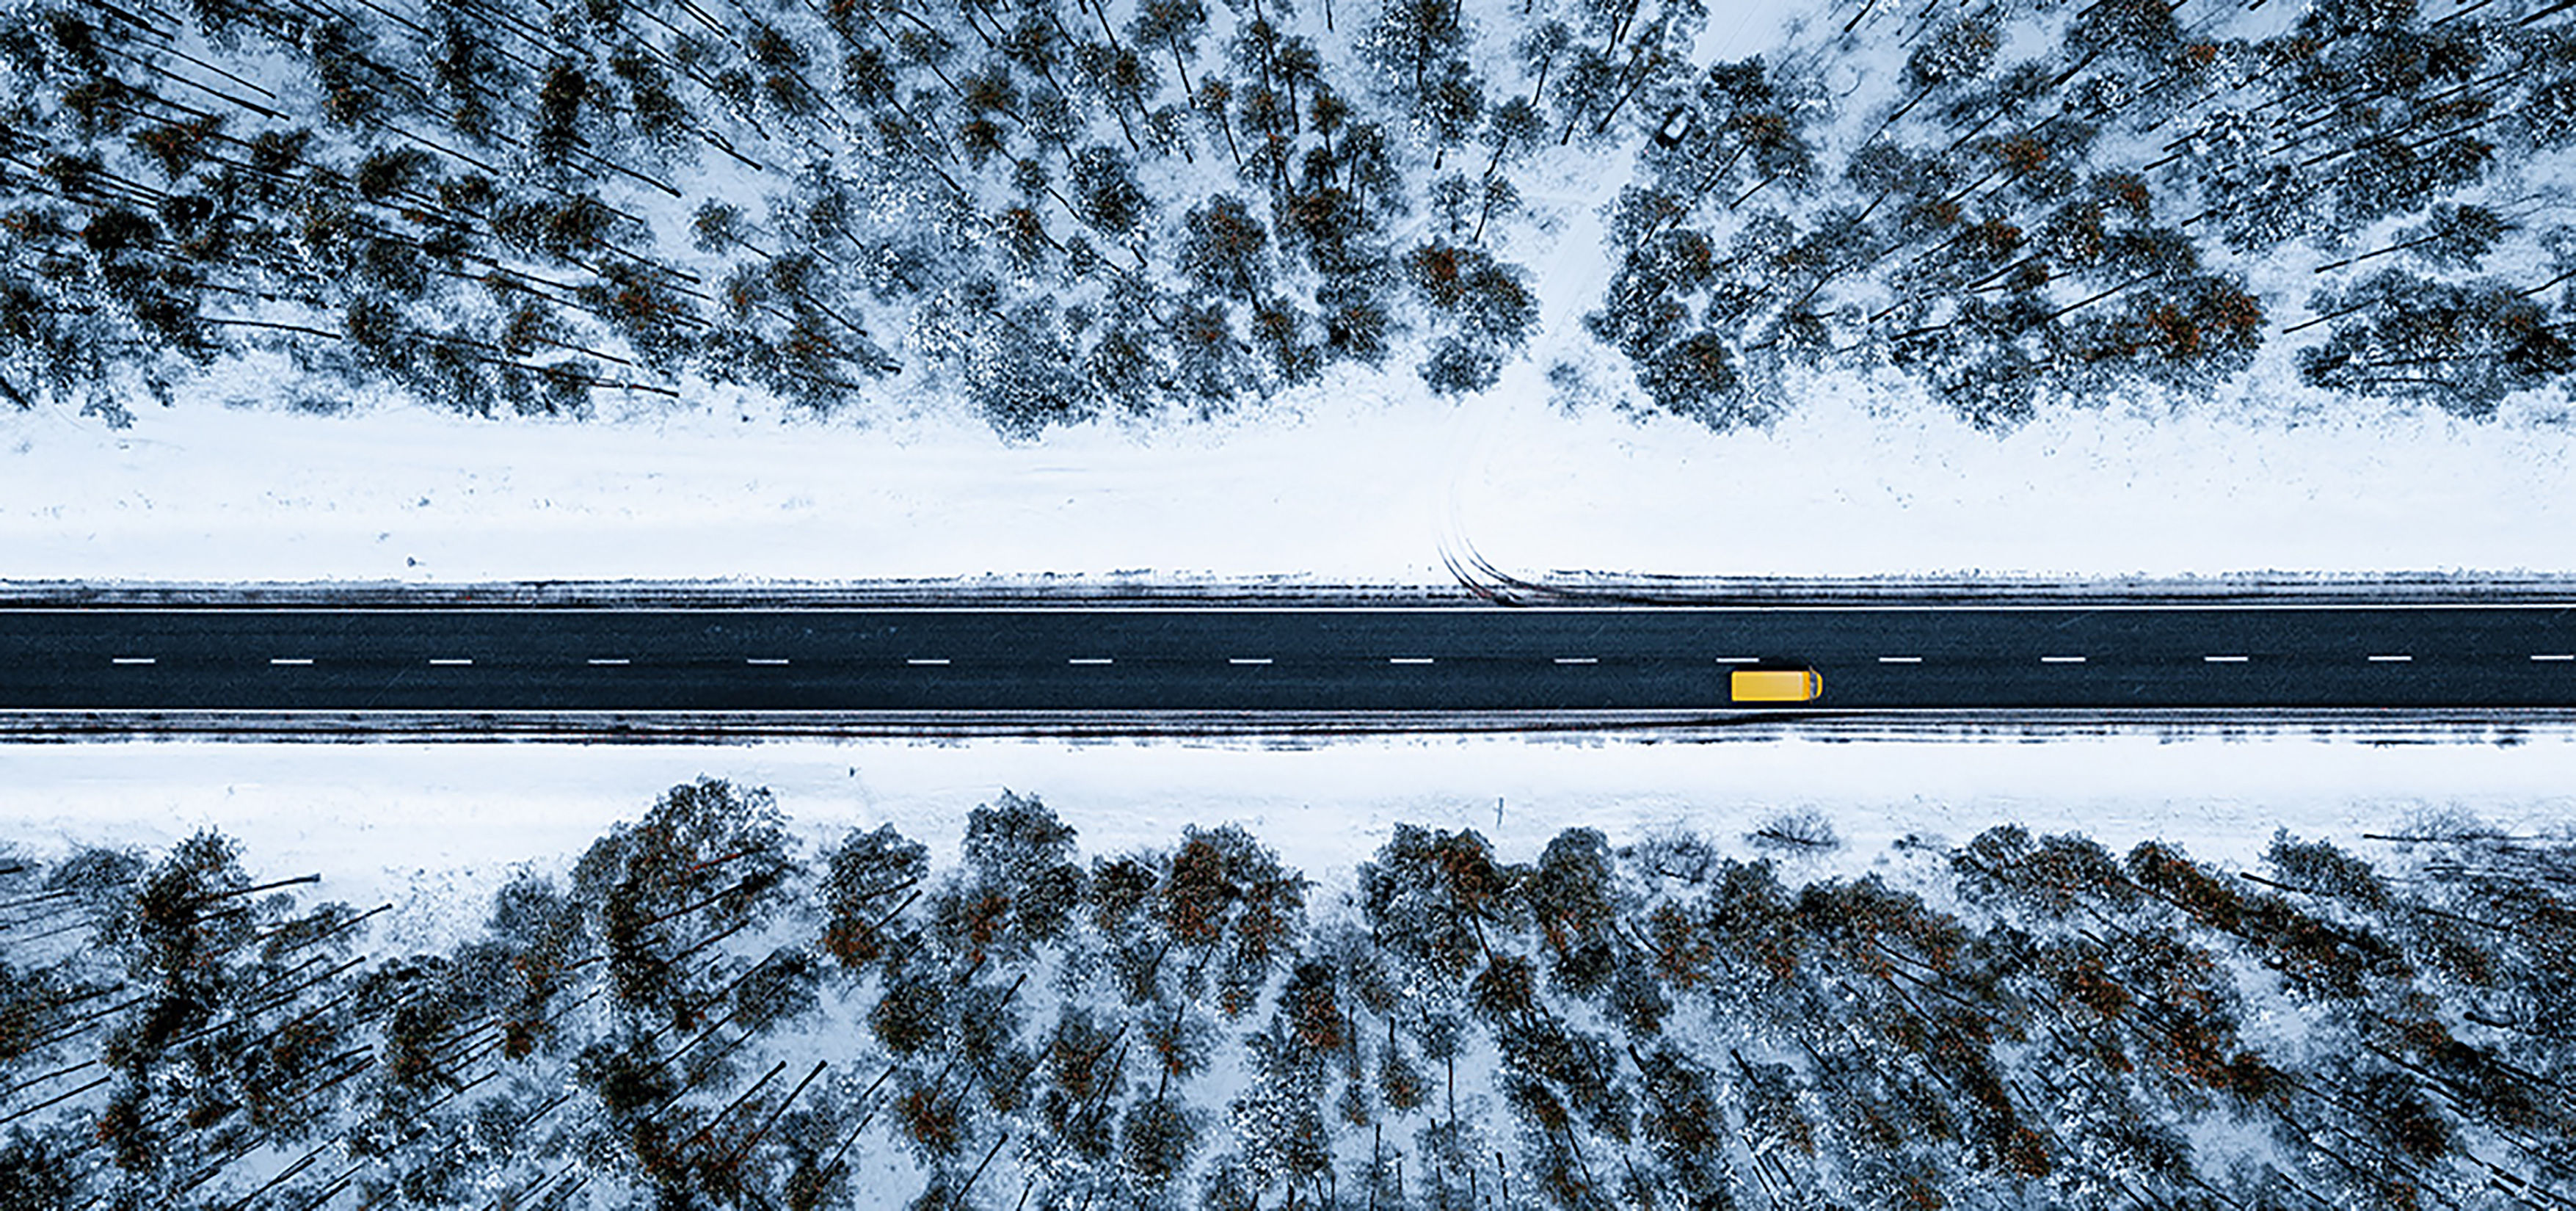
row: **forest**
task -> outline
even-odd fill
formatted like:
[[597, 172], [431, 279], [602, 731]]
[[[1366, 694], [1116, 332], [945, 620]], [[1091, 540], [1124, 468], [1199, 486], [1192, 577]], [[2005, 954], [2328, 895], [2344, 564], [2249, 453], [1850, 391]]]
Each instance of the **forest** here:
[[444, 949], [370, 946], [404, 909], [310, 899], [328, 872], [268, 873], [235, 840], [206, 831], [161, 851], [0, 849], [0, 1205], [17, 1208], [1288, 1208], [2097, 1208], [2148, 1211], [2576, 1208], [2576, 838], [2512, 834], [2434, 814], [2352, 849], [2276, 833], [2255, 869], [2230, 870], [2154, 840], [2118, 853], [2088, 838], [1997, 826], [1960, 844], [1908, 837], [1886, 855], [1847, 855], [1827, 821], [1796, 815], [1736, 837], [1666, 831], [1621, 844], [1571, 826], [1533, 855], [1503, 855], [1476, 833], [1400, 826], [1357, 868], [1310, 879], [1241, 827], [1185, 828], [1165, 846], [1090, 856], [1040, 797], [1007, 793], [974, 808], [940, 850], [881, 825], [808, 844], [767, 792], [708, 778], [675, 787], [563, 865], [536, 855]]
[[[1414, 372], [1442, 393], [1482, 389], [1527, 339], [1535, 308], [1527, 273], [1481, 243], [1536, 129], [1492, 133], [1458, 5], [1418, 0], [1353, 13], [1251, 0], [1212, 12], [1201, 0], [1144, 0], [1113, 15], [1102, 0], [971, 0], [958, 4], [585, 0], [577, 5], [337, 0], [43, 0], [13, 5], [0, 37], [1, 399], [75, 403], [114, 422], [226, 358], [262, 353], [323, 384], [385, 387], [474, 414], [584, 414], [602, 392], [679, 399], [702, 384], [736, 384], [827, 412], [909, 372], [1014, 435], [1095, 416], [1222, 413], [1347, 362]], [[1561, 107], [1608, 118], [1616, 102], [1598, 85]], [[1452, 221], [1426, 234], [1404, 220], [1437, 202]]]
[[[2565, 2], [2322, 0], [2304, 5], [2138, 0], [1903, 5], [1889, 46], [1863, 51], [1853, 30], [1880, 6], [1863, 0], [1813, 54], [1708, 67], [1673, 101], [1611, 208], [1607, 245], [1619, 268], [1587, 329], [1627, 356], [1656, 405], [1723, 425], [1759, 420], [1788, 406], [1800, 375], [1830, 367], [1895, 370], [1979, 425], [2008, 428], [2047, 405], [2084, 406], [2143, 396], [2184, 399], [2290, 379], [2335, 396], [2411, 401], [2482, 419], [2515, 393], [2573, 387], [2576, 238], [2567, 178], [2576, 129], [2576, 52]], [[2260, 352], [2287, 344], [2268, 379], [2257, 372]]]
[[[291, 406], [330, 410], [378, 390], [477, 415], [590, 416], [601, 399], [684, 406], [723, 386], [821, 413], [872, 416], [927, 393], [1020, 438], [1082, 421], [1227, 415], [1331, 375], [1410, 376], [1434, 394], [1471, 400], [1534, 348], [1543, 286], [1531, 263], [1586, 287], [1574, 340], [1615, 358], [1624, 382], [1594, 381], [1571, 355], [1546, 368], [1568, 395], [1627, 400], [1723, 428], [1775, 418], [1817, 374], [1896, 375], [1980, 425], [2006, 429], [2046, 407], [2257, 388], [2267, 365], [2317, 391], [2491, 416], [2507, 398], [2574, 384], [2566, 155], [2576, 134], [2576, 46], [2564, 0], [1835, 0], [1769, 54], [1704, 59], [1705, 0], [957, 0], [185, 0], [11, 0], [0, 47], [0, 399], [127, 422], [218, 370], [251, 365]], [[1598, 214], [1601, 247], [1559, 247], [1572, 221]]]

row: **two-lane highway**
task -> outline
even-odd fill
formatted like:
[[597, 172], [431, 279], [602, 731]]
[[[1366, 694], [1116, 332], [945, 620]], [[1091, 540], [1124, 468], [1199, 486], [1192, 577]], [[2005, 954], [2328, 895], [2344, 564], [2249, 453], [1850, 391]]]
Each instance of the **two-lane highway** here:
[[1726, 673], [1739, 666], [1814, 667], [1825, 681], [1818, 703], [1765, 710], [2192, 708], [2576, 708], [2576, 604], [2569, 605], [2349, 607], [1314, 608], [524, 609], [0, 608], [0, 711], [1463, 712], [1730, 709]]

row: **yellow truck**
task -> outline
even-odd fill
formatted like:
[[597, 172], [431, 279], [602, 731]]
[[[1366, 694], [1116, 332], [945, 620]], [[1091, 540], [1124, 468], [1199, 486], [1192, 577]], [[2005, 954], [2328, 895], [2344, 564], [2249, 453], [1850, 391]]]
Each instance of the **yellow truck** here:
[[1766, 703], [1813, 701], [1821, 696], [1822, 677], [1812, 669], [1738, 669], [1731, 672], [1730, 683], [1732, 701]]

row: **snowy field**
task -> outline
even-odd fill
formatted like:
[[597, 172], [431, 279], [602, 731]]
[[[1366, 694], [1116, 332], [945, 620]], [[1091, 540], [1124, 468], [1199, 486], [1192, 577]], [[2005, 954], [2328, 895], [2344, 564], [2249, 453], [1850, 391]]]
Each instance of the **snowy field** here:
[[1687, 422], [1554, 406], [1534, 366], [1522, 366], [1495, 395], [1457, 405], [1367, 382], [1224, 423], [1137, 431], [1093, 425], [1010, 446], [971, 418], [927, 416], [870, 427], [793, 418], [747, 405], [643, 412], [611, 423], [491, 423], [390, 404], [332, 418], [204, 405], [149, 412], [125, 432], [55, 414], [0, 414], [0, 575], [13, 580], [402, 580], [920, 577], [1141, 572], [1190, 578], [1302, 574], [1321, 582], [1445, 583], [1440, 544], [1463, 540], [1507, 572], [1571, 569], [1700, 575], [1849, 575], [1950, 572], [2167, 575], [2242, 572], [2562, 572], [2576, 567], [2575, 431], [2528, 416], [2475, 425], [2424, 412], [2316, 419], [2246, 401], [2151, 417], [2137, 412], [2052, 414], [2000, 439], [1904, 395], [1819, 400], [1771, 429], [1716, 435]]
[[2285, 736], [2167, 740], [2135, 735], [2021, 743], [1639, 743], [1484, 739], [1373, 739], [1305, 749], [1163, 742], [780, 743], [693, 749], [519, 745], [481, 747], [162, 743], [0, 747], [0, 834], [43, 849], [83, 842], [163, 848], [206, 826], [237, 836], [259, 872], [325, 875], [316, 897], [410, 906], [397, 917], [430, 931], [476, 924], [493, 890], [522, 864], [564, 864], [617, 820], [637, 818], [664, 789], [703, 775], [768, 787], [811, 842], [890, 822], [952, 863], [961, 820], [1005, 789], [1042, 796], [1094, 855], [1171, 845], [1185, 824], [1241, 823], [1335, 895], [1399, 823], [1481, 830], [1513, 861], [1528, 861], [1562, 828], [1591, 825], [1619, 844], [1673, 828], [1731, 840], [1784, 815], [1812, 809], [1845, 839], [1845, 859], [1864, 866], [1908, 834], [1954, 845], [1999, 822], [2090, 834], [2118, 852], [2146, 838], [2177, 840], [2202, 859], [2252, 866], [2277, 827], [2374, 851], [2360, 835], [2393, 830], [2425, 810], [2460, 810], [2512, 831], [2551, 829], [2576, 819], [2576, 737], [2545, 735], [2518, 745], [2364, 745]]

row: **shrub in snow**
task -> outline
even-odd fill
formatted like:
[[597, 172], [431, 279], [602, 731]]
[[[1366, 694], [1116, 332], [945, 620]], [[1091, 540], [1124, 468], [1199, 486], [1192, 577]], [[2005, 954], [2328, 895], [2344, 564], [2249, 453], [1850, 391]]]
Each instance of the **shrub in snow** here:
[[1746, 841], [1758, 848], [1789, 854], [1819, 854], [1841, 849], [1842, 843], [1829, 821], [1818, 813], [1808, 810], [1778, 817], [1746, 835]]

